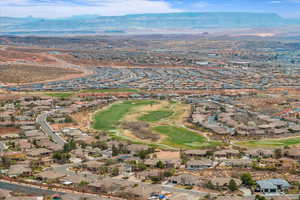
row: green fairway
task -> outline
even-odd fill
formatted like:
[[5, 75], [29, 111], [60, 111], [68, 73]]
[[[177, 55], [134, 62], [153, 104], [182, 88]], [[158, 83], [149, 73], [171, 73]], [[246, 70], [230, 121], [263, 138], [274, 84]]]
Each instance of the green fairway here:
[[80, 93], [111, 93], [115, 92], [117, 93], [126, 92], [137, 93], [140, 91], [136, 89], [131, 89], [127, 88], [123, 89], [124, 88], [120, 88], [118, 89], [95, 89], [85, 90], [70, 92], [64, 92], [56, 91], [54, 92], [42, 93], [48, 96], [59, 98], [68, 98], [72, 96], [73, 95]]
[[177, 148], [182, 148], [187, 149], [185, 148], [192, 149], [202, 147], [204, 147], [220, 145], [222, 143], [216, 142], [210, 142], [203, 136], [197, 133], [184, 128], [172, 126], [158, 126], [153, 128], [154, 131], [160, 134], [166, 135], [167, 137], [168, 138], [164, 139], [163, 144], [169, 145], [169, 146]]
[[74, 93], [75, 92], [55, 92], [51, 93], [45, 93], [45, 95], [58, 98], [67, 98], [71, 97]]
[[173, 113], [174, 112], [165, 110], [162, 110], [158, 111], [153, 111], [146, 114], [140, 117], [139, 120], [143, 121], [152, 122], [156, 122], [161, 120], [167, 118], [173, 114]]
[[155, 102], [157, 101], [147, 100], [135, 100], [131, 101], [127, 101], [113, 105], [107, 109], [99, 112], [95, 114], [94, 119], [93, 125], [91, 126], [95, 129], [100, 130], [111, 130], [116, 129], [116, 128], [120, 121], [126, 114], [130, 112], [131, 109], [137, 106], [148, 105], [157, 103]]
[[295, 138], [278, 139], [270, 140], [266, 140], [248, 141], [238, 142], [237, 144], [241, 146], [258, 147], [277, 147], [288, 146], [300, 144], [300, 137], [293, 137]]
[[123, 88], [125, 89], [120, 88], [118, 89], [97, 89], [83, 90], [79, 92], [97, 93], [106, 93], [121, 92], [129, 92], [136, 93], [140, 91], [135, 89], [131, 89]]

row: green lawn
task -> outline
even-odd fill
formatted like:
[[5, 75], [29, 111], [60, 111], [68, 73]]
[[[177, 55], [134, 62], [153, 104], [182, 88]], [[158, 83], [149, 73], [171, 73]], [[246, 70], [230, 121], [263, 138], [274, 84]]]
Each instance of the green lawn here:
[[99, 112], [95, 114], [94, 119], [93, 125], [91, 126], [95, 129], [100, 130], [111, 130], [116, 129], [121, 119], [135, 107], [138, 106], [154, 104], [156, 103], [156, 101], [148, 100], [135, 100], [131, 101], [127, 101], [113, 105], [107, 109]]
[[292, 138], [280, 139], [268, 140], [264, 140], [250, 141], [246, 141], [238, 142], [237, 144], [242, 146], [257, 147], [277, 147], [288, 146], [300, 144], [300, 137], [296, 137]]
[[51, 93], [45, 93], [45, 95], [58, 98], [67, 98], [71, 97], [74, 93], [75, 92], [55, 92]]
[[152, 122], [156, 122], [161, 120], [167, 118], [173, 114], [173, 113], [174, 112], [165, 110], [161, 110], [159, 111], [153, 111], [149, 112], [146, 114], [140, 117], [139, 120], [143, 121]]
[[197, 133], [184, 128], [172, 126], [158, 126], [153, 128], [154, 131], [160, 134], [166, 135], [167, 137], [163, 142], [163, 144], [165, 144], [169, 146], [177, 148], [192, 149], [203, 147], [214, 146], [221, 145], [221, 143], [219, 142], [213, 141], [209, 142], [205, 137]]

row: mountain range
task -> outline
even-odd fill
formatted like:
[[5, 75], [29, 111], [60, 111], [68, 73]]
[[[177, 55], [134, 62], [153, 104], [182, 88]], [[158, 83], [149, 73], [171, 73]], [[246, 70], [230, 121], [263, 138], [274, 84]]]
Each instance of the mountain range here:
[[75, 16], [67, 18], [49, 19], [45, 19], [29, 17], [25, 18], [0, 17], [0, 34], [10, 34], [14, 35], [23, 34], [70, 34], [74, 33], [83, 34], [103, 33], [112, 34], [122, 34], [132, 32], [141, 32], [145, 33], [150, 32], [161, 32], [159, 33], [174, 31], [196, 31], [214, 29], [228, 29], [251, 28], [269, 28], [291, 26], [296, 26], [300, 25], [300, 19], [287, 19], [273, 13], [255, 13], [233, 12], [209, 12], [197, 13], [194, 12], [190, 13], [173, 13], [151, 14], [142, 14], [119, 16], [105, 16], [89, 15]]

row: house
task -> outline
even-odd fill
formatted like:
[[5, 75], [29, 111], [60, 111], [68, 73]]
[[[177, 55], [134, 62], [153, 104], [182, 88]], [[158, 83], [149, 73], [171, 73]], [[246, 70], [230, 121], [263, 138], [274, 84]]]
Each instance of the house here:
[[100, 167], [104, 165], [104, 163], [96, 161], [86, 161], [88, 162], [84, 162], [82, 165], [83, 167], [91, 171], [96, 172], [97, 172]]
[[288, 190], [291, 186], [286, 180], [280, 179], [267, 179], [269, 180], [265, 180], [257, 181], [257, 187], [255, 191], [257, 192], [261, 192], [265, 194], [274, 194]]
[[44, 133], [40, 132], [42, 131], [34, 130], [29, 130], [24, 132], [25, 137], [35, 137], [44, 136]]
[[152, 168], [156, 166], [159, 160], [157, 159], [146, 159], [144, 162], [144, 164], [148, 167], [152, 167]]
[[11, 197], [10, 192], [9, 190], [0, 189], [0, 199], [9, 199]]
[[163, 177], [164, 171], [165, 170], [157, 169], [151, 169], [153, 170], [139, 172], [135, 174], [136, 178], [137, 178], [141, 180], [145, 180], [150, 178], [151, 177]]
[[49, 150], [44, 148], [38, 148], [40, 149], [35, 149], [31, 150], [28, 152], [26, 154], [31, 157], [47, 156], [48, 156], [53, 152]]
[[118, 165], [119, 173], [123, 175], [124, 176], [128, 175], [128, 173], [132, 173], [133, 169], [132, 165], [125, 163], [120, 163], [122, 164]]
[[74, 176], [76, 175], [71, 175], [64, 177], [60, 179], [61, 182], [66, 185], [72, 185], [70, 184], [78, 186], [82, 182], [90, 183], [91, 182], [96, 181], [97, 176], [96, 178], [95, 176], [95, 179], [90, 179], [92, 178], [85, 177], [78, 175]]
[[148, 199], [152, 197], [153, 196], [158, 196], [161, 192], [161, 187], [158, 185], [142, 185], [140, 184], [134, 187], [127, 187], [123, 190], [119, 190], [116, 194], [117, 196], [118, 194], [121, 195], [124, 199], [124, 197], [127, 199]]
[[291, 149], [286, 151], [285, 150], [284, 154], [286, 157], [298, 160], [300, 161], [300, 149]]
[[293, 159], [289, 158], [281, 158], [277, 161], [279, 161], [280, 165], [283, 169], [293, 170], [298, 168], [300, 167], [300, 163], [297, 161]]
[[191, 186], [200, 185], [202, 182], [199, 177], [196, 176], [192, 174], [190, 174], [184, 173], [186, 174], [181, 174], [177, 176], [173, 176], [168, 179], [168, 183], [182, 185], [189, 185]]
[[191, 170], [198, 170], [205, 169], [213, 167], [213, 163], [214, 164], [212, 160], [206, 159], [202, 159], [204, 160], [191, 160], [186, 163], [186, 169]]
[[30, 175], [32, 171], [30, 167], [28, 165], [24, 164], [17, 164], [15, 165], [11, 165], [7, 173], [8, 176], [13, 177], [22, 176], [22, 175], [26, 176]]
[[5, 142], [0, 141], [0, 152], [4, 152], [4, 150], [6, 150], [8, 148], [5, 143]]
[[179, 168], [181, 165], [181, 160], [179, 159], [162, 159], [163, 163], [164, 163], [166, 168]]
[[225, 159], [221, 161], [223, 162], [225, 166], [235, 167], [242, 168], [248, 168], [252, 167], [252, 160], [248, 159]]
[[21, 139], [16, 141], [17, 145], [22, 149], [20, 150], [26, 150], [31, 149], [33, 145], [31, 143], [30, 144], [28, 140], [24, 139]]
[[35, 176], [42, 181], [56, 181], [66, 176], [64, 173], [62, 173], [51, 171], [44, 171], [39, 173]]
[[65, 194], [61, 196], [60, 195], [60, 199], [65, 200], [84, 200], [82, 199], [87, 200], [103, 200], [103, 198], [101, 197], [97, 197], [93, 195], [87, 195], [71, 194]]
[[251, 149], [246, 151], [245, 152], [245, 153], [248, 157], [253, 158], [261, 157], [262, 158], [273, 158], [275, 155], [273, 150], [269, 149]]
[[250, 198], [245, 197], [233, 196], [220, 196], [215, 200], [252, 200], [251, 196]]
[[166, 168], [179, 168], [181, 164], [181, 160], [177, 159], [146, 159], [144, 162], [144, 164], [148, 167], [155, 167], [159, 161], [160, 161], [164, 164]]
[[187, 157], [199, 158], [203, 158], [207, 156], [208, 156], [208, 150], [186, 150], [185, 152], [184, 150], [184, 155], [189, 156]]
[[234, 180], [238, 187], [239, 186], [242, 184], [241, 180], [227, 177], [215, 177], [217, 178], [213, 178], [210, 180], [213, 185], [217, 188], [220, 189], [224, 189], [224, 190], [228, 189], [229, 184], [231, 180]]
[[133, 154], [137, 153], [141, 151], [145, 151], [149, 149], [149, 146], [141, 144], [132, 144], [127, 146], [127, 150], [132, 154]]
[[227, 158], [238, 157], [240, 153], [238, 150], [229, 149], [227, 150], [216, 151], [214, 154], [214, 157], [219, 158]]
[[17, 161], [24, 160], [26, 159], [26, 155], [24, 153], [20, 152], [3, 152], [5, 153], [0, 153], [0, 156], [3, 157], [4, 157], [11, 160]]
[[49, 165], [53, 164], [54, 161], [52, 157], [37, 157], [33, 158], [30, 158], [30, 160], [35, 162], [41, 166], [51, 166]]
[[94, 182], [88, 184], [88, 187], [91, 191], [96, 192], [101, 192], [99, 193], [107, 192], [114, 193], [120, 191], [121, 188], [130, 187], [128, 186], [132, 187], [134, 184], [131, 183], [126, 181], [119, 180], [108, 178], [103, 178], [105, 179], [98, 180]]

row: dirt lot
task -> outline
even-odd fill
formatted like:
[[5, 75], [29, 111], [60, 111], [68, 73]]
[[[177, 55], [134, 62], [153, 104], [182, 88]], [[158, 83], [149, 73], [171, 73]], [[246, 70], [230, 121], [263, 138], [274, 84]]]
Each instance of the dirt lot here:
[[56, 62], [55, 59], [52, 59], [46, 56], [32, 53], [28, 53], [20, 51], [15, 50], [11, 50], [7, 49], [3, 50], [0, 49], [0, 60], [1, 62], [14, 61], [33, 62], [45, 63], [51, 64], [49, 63], [54, 63]]
[[157, 158], [160, 159], [180, 159], [180, 152], [176, 151], [162, 151], [154, 153]]
[[73, 70], [69, 69], [65, 69], [56, 67], [49, 67], [30, 65], [1, 65], [0, 63], [0, 72], [1, 70], [0, 78], [0, 82], [2, 82], [6, 84], [13, 83], [29, 83], [42, 81], [46, 80], [50, 80], [57, 79], [62, 77], [65, 78], [69, 77], [70, 78], [75, 75], [82, 74], [78, 71]]
[[71, 64], [54, 56], [54, 55], [49, 52], [53, 49], [47, 49], [32, 47], [23, 47], [15, 46], [11, 47], [5, 46], [0, 47], [0, 83], [3, 82], [10, 85], [19, 84], [52, 81], [58, 81], [68, 79], [77, 78], [88, 75], [94, 72], [85, 68], [75, 69], [70, 68]]
[[20, 132], [20, 130], [16, 128], [12, 127], [0, 127], [0, 135], [13, 134], [19, 134]]
[[75, 127], [77, 126], [72, 123], [62, 123], [60, 124], [51, 124], [51, 127], [56, 131], [60, 131], [65, 128], [71, 127]]

